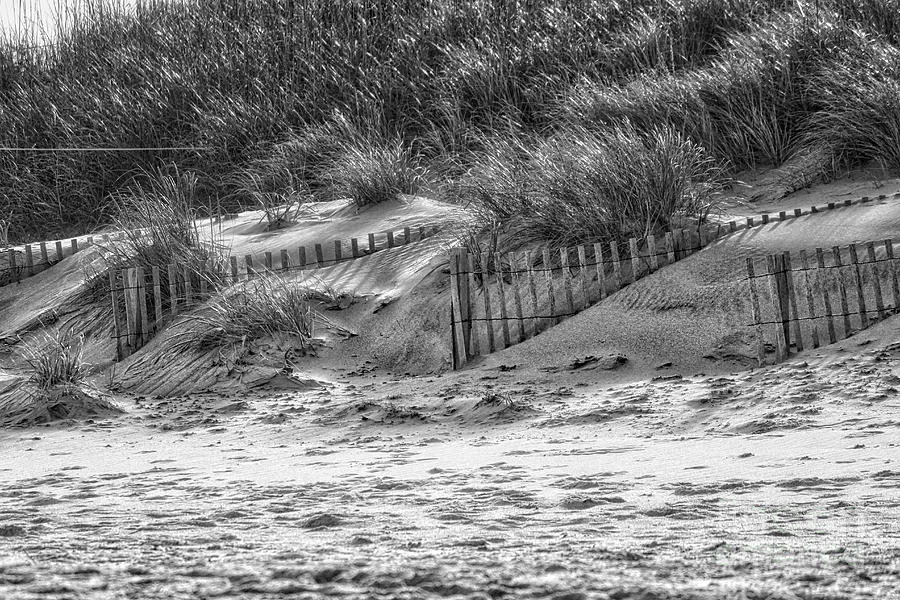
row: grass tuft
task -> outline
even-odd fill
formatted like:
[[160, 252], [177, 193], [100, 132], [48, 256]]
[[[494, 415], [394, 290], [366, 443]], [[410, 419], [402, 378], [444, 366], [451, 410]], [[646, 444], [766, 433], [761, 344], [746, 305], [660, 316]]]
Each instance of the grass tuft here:
[[24, 346], [23, 356], [29, 367], [29, 381], [42, 393], [58, 387], [74, 387], [83, 383], [88, 375], [88, 366], [83, 360], [84, 336], [74, 336], [57, 331], [54, 335], [44, 332], [39, 335], [36, 340]]
[[191, 317], [197, 326], [182, 334], [177, 346], [201, 349], [218, 348], [245, 343], [264, 337], [290, 340], [293, 345], [303, 351], [314, 351], [313, 341], [316, 325], [329, 325], [328, 320], [312, 308], [313, 301], [327, 299], [328, 292], [321, 292], [285, 279], [273, 273], [238, 285], [225, 291], [209, 303], [208, 309]]
[[383, 143], [361, 141], [346, 148], [329, 170], [329, 175], [336, 197], [352, 198], [359, 207], [371, 205], [395, 199], [401, 194], [415, 194], [425, 180], [425, 175], [409, 148], [405, 147], [399, 139]]

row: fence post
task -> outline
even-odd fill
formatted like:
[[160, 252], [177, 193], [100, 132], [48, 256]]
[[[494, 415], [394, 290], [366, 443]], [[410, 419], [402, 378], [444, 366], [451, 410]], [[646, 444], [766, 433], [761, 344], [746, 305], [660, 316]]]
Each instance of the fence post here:
[[514, 302], [518, 326], [518, 343], [525, 341], [525, 329], [520, 285], [522, 280], [515, 253], [508, 253], [507, 256], [511, 269], [512, 281], [514, 288]]
[[[457, 249], [451, 252], [449, 256], [451, 281], [451, 325], [452, 347], [454, 351], [453, 362], [453, 368], [458, 369], [468, 361], [466, 328], [467, 324], [464, 318], [468, 320], [468, 314], [463, 317], [462, 288], [462, 282], [460, 275], [461, 250]], [[467, 305], [464, 313], [469, 313]]]
[[161, 326], [163, 317], [162, 306], [161, 281], [159, 266], [152, 266], [152, 279], [154, 303], [155, 325], [154, 330], [158, 331]]
[[640, 276], [640, 256], [637, 241], [635, 238], [629, 238], [629, 249], [631, 257], [631, 282], [634, 282], [638, 280]]
[[495, 273], [497, 277], [500, 307], [501, 329], [503, 337], [504, 348], [511, 346], [508, 319], [508, 313], [506, 303], [506, 298], [502, 266], [499, 253], [494, 252]]
[[874, 243], [870, 241], [865, 244], [866, 249], [869, 262], [871, 266], [873, 281], [874, 295], [878, 317], [879, 320], [883, 320], [886, 315], [884, 305], [878, 265], [875, 254]]
[[314, 249], [316, 260], [316, 268], [319, 269], [323, 268], [325, 265], [324, 253], [322, 245], [317, 243], [318, 244], [314, 244]]
[[63, 248], [62, 241], [58, 240], [55, 242], [56, 256], [56, 262], [61, 262], [64, 258], [64, 252]]
[[280, 271], [285, 273], [289, 271], [291, 267], [290, 262], [290, 257], [288, 251], [285, 249], [280, 249]]
[[613, 291], [618, 291], [621, 287], [621, 268], [617, 243], [613, 240], [610, 244], [611, 258], [613, 269], [613, 282], [614, 286]]
[[112, 311], [114, 331], [116, 342], [116, 357], [119, 361], [124, 358], [124, 346], [122, 334], [121, 320], [119, 302], [118, 283], [116, 277], [115, 269], [109, 269], [108, 273], [108, 277], [110, 289], [110, 297], [112, 305]]
[[604, 270], [605, 271], [603, 255], [603, 245], [600, 243], [593, 243], [594, 255], [594, 259], [598, 280], [598, 285], [599, 299], [601, 300], [607, 296]]
[[376, 248], [375, 233], [368, 233], [368, 253], [371, 254], [376, 252]]
[[861, 328], [864, 329], [869, 326], [869, 321], [862, 277], [860, 270], [860, 265], [858, 257], [856, 244], [851, 243], [849, 247], [851, 263], [855, 280], [858, 304], [858, 309], [860, 317]]
[[127, 339], [129, 354], [133, 353], [138, 347], [138, 342], [139, 312], [137, 300], [137, 288], [134, 273], [134, 269], [130, 268], [122, 271], [122, 280], [124, 284], [125, 308], [126, 313]]
[[761, 313], [758, 296], [755, 285], [755, 278], [753, 258], [747, 256], [746, 260], [748, 283], [755, 327], [757, 342], [756, 346], [758, 365], [762, 367], [765, 363], [765, 349], [764, 344]]
[[850, 316], [846, 287], [844, 279], [843, 267], [840, 246], [832, 246], [832, 253], [834, 260], [837, 274], [836, 277], [838, 284], [843, 320], [844, 332], [844, 339], [851, 335], [852, 326]]
[[549, 310], [549, 315], [554, 323], [559, 323], [559, 320], [556, 316], [554, 290], [552, 280], [552, 268], [549, 248], [544, 248], [542, 254], [548, 292]]
[[653, 272], [657, 271], [659, 268], [659, 258], [657, 254], [656, 239], [654, 234], [649, 234], [646, 239], [647, 243], [650, 262], [650, 271]]
[[469, 335], [469, 343], [470, 352], [472, 357], [480, 355], [480, 343], [478, 337], [478, 332], [475, 326], [475, 309], [473, 295], [476, 285], [476, 281], [475, 277], [476, 269], [475, 257], [466, 251], [464, 255], [466, 259], [465, 265], [467, 274], [466, 275], [467, 280], [465, 288], [467, 292], [466, 300], [468, 308], [470, 326], [468, 331]]
[[170, 303], [170, 312], [174, 317], [177, 313], [177, 290], [176, 267], [173, 263], [167, 266], [167, 271], [169, 283]]
[[893, 309], [895, 312], [900, 310], [900, 285], [898, 285], [898, 268], [894, 256], [893, 244], [891, 239], [887, 239], [883, 241], [888, 262], [889, 272], [891, 276], [891, 280], [893, 304]]
[[665, 242], [667, 257], [667, 265], [670, 265], [676, 262], [676, 252], [674, 234], [671, 230], [665, 234]]
[[586, 309], [591, 303], [589, 284], [588, 285], [589, 278], [586, 267], [587, 262], [586, 257], [586, 250], [584, 245], [577, 246], [582, 294], [581, 310]]
[[827, 272], [824, 257], [824, 252], [822, 248], [816, 248], [817, 274], [817, 281], [822, 292], [829, 343], [834, 343], [837, 341], [833, 315], [833, 311], [828, 290]]
[[490, 296], [489, 279], [489, 261], [487, 257], [487, 252], [483, 251], [479, 257], [479, 267], [481, 270], [481, 277], [484, 307], [485, 311], [485, 321], [488, 344], [488, 352], [492, 353], [496, 351], [496, 347], [494, 333], [492, 308]]
[[39, 246], [40, 247], [41, 263], [45, 265], [49, 268], [50, 264], [47, 248], [46, 242], [42, 241]]
[[34, 260], [32, 246], [31, 244], [25, 244], [25, 255], [24, 259], [25, 273], [26, 277], [34, 276]]
[[804, 348], [802, 336], [802, 330], [800, 322], [801, 318], [798, 308], [797, 297], [793, 279], [793, 272], [791, 260], [789, 252], [785, 251], [782, 256], [784, 276], [789, 302], [789, 306], [794, 316], [793, 327], [796, 347], [798, 352], [803, 351]]
[[305, 269], [307, 265], [307, 261], [306, 248], [305, 246], [298, 246], [298, 266], [301, 271]]
[[341, 240], [334, 240], [335, 263], [341, 262], [343, 259], [343, 248]]
[[141, 346], [145, 345], [150, 340], [149, 323], [149, 317], [147, 305], [147, 294], [145, 276], [145, 272], [143, 267], [137, 267], [135, 275], [137, 286], [137, 299], [139, 308], [141, 331]]
[[561, 269], [565, 296], [568, 308], [567, 313], [570, 315], [575, 312], [574, 303], [574, 298], [572, 286], [572, 280], [569, 262], [569, 248], [560, 248]]
[[17, 267], [15, 250], [11, 246], [8, 250], [8, 261], [11, 274], [17, 283], [20, 282], [21, 278], [19, 271]]
[[776, 358], [777, 362], [781, 362], [787, 358], [789, 351], [789, 331], [787, 319], [787, 307], [782, 297], [783, 283], [779, 281], [778, 273], [782, 262], [779, 258], [780, 255], [767, 255], [767, 269], [771, 288], [772, 300], [775, 318]]
[[809, 280], [809, 263], [806, 251], [801, 249], [799, 253], [800, 262], [803, 274], [802, 279], [802, 285], [805, 293], [808, 310], [810, 318], [809, 321], [812, 340], [813, 348], [818, 348], [820, 344], [818, 332], [818, 326], [816, 320], [814, 299], [811, 286]]
[[535, 280], [531, 250], [525, 252], [525, 266], [527, 270], [527, 275], [530, 294], [532, 302], [532, 317], [531, 321], [532, 325], [532, 337], [536, 336], [539, 330], [537, 285]]

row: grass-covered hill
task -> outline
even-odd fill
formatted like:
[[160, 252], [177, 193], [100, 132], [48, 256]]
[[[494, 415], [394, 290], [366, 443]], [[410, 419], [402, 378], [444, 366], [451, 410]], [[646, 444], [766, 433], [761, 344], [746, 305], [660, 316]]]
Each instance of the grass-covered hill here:
[[790, 189], [833, 174], [854, 163], [880, 161], [889, 169], [900, 168], [900, 0], [506, 0], [204, 0], [138, 3], [138, 9], [82, 0], [78, 17], [50, 48], [25, 35], [0, 41], [0, 145], [20, 147], [190, 147], [196, 150], [124, 152], [0, 152], [0, 219], [12, 212], [11, 239], [23, 240], [95, 228], [114, 218], [117, 195], [151, 172], [176, 168], [197, 173], [196, 204], [229, 206], [352, 197], [362, 205], [421, 188], [482, 207], [485, 219], [520, 229], [523, 238], [563, 242], [625, 236], [664, 227], [675, 213], [702, 214], [709, 209], [710, 194], [743, 168], [779, 165]]

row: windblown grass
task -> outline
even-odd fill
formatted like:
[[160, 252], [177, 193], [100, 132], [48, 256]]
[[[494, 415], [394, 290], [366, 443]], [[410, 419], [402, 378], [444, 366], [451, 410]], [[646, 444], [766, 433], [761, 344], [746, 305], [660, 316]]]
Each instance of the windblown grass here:
[[[191, 172], [180, 172], [174, 168], [169, 172], [159, 170], [153, 173], [145, 173], [143, 180], [134, 183], [131, 188], [116, 195], [117, 215], [113, 220], [113, 227], [125, 237], [100, 247], [107, 268], [115, 270], [140, 267], [149, 275], [155, 267], [160, 269], [161, 297], [164, 305], [171, 302], [167, 265], [174, 264], [179, 277], [183, 277], [185, 273], [198, 283], [202, 277], [215, 286], [219, 285], [228, 268], [225, 248], [219, 243], [214, 229], [205, 230], [197, 217], [198, 177]], [[98, 276], [91, 287], [94, 291], [108, 291], [108, 278]]]
[[84, 337], [57, 332], [54, 336], [43, 332], [36, 339], [23, 347], [23, 357], [29, 368], [29, 382], [44, 393], [59, 386], [78, 386], [84, 382], [88, 374], [88, 367], [83, 358]]
[[[348, 195], [364, 206], [418, 188], [423, 168], [455, 178], [472, 168], [485, 170], [485, 134], [520, 129], [534, 144], [551, 146], [588, 128], [604, 140], [632, 127], [638, 136], [672, 131], [729, 170], [780, 164], [798, 157], [835, 156], [846, 163], [877, 159], [894, 166], [893, 80], [886, 63], [900, 42], [900, 0], [632, 0], [628, 2], [544, 0], [526, 3], [428, 0], [413, 3], [331, 1], [254, 0], [141, 3], [135, 11], [116, 1], [80, 0], [84, 10], [68, 19], [49, 47], [29, 34], [0, 41], [0, 144], [23, 147], [187, 147], [193, 150], [75, 153], [0, 152], [0, 214], [14, 213], [9, 234], [16, 240], [83, 231], [109, 222], [121, 207], [110, 199], [132, 186], [135, 175], [171, 163], [198, 176], [195, 207], [223, 201], [226, 209], [261, 204], [273, 208], [273, 227], [287, 219], [285, 198], [324, 199]], [[519, 165], [491, 166], [508, 180]], [[591, 143], [585, 145], [587, 162], [595, 161]], [[835, 146], [818, 153], [823, 139]], [[636, 222], [618, 230], [647, 228]], [[843, 165], [821, 165], [829, 173]]]
[[606, 239], [623, 241], [630, 237], [642, 237], [668, 228], [676, 217], [704, 219], [713, 207], [712, 194], [724, 181], [723, 171], [704, 149], [670, 128], [657, 128], [643, 133], [628, 125], [600, 132], [585, 130], [567, 132], [530, 147], [526, 141], [515, 147], [504, 139], [475, 160], [475, 165], [459, 183], [459, 194], [517, 230], [519, 240], [549, 240], [564, 246], [586, 240]]
[[186, 332], [179, 334], [176, 346], [201, 349], [218, 348], [247, 343], [265, 337], [289, 341], [293, 347], [312, 352], [316, 326], [329, 324], [328, 320], [312, 308], [313, 303], [324, 298], [323, 293], [313, 288], [290, 281], [276, 274], [267, 275], [242, 283], [227, 290], [211, 301], [206, 310], [199, 312], [192, 317], [194, 323]]

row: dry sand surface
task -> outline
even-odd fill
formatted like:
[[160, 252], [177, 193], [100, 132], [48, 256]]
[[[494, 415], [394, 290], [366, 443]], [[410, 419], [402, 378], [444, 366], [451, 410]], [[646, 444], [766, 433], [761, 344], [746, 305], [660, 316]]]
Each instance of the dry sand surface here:
[[[596, 384], [604, 365], [537, 375], [485, 368], [461, 375], [403, 380], [318, 374], [319, 387], [302, 392], [121, 400], [127, 417], [3, 433], [0, 463], [0, 598], [319, 598], [733, 598], [893, 598], [900, 586], [900, 493], [900, 404], [896, 363], [900, 346], [857, 340], [827, 357], [749, 373], [666, 377], [612, 386]], [[880, 337], [897, 336], [895, 324]]]
[[[185, 394], [206, 358], [173, 359], [161, 338], [117, 369], [117, 384], [131, 389], [112, 398], [124, 413], [0, 432], [0, 599], [73, 598], [528, 598], [626, 600], [900, 598], [900, 371], [900, 317], [892, 317], [838, 344], [805, 353], [777, 367], [750, 370], [741, 271], [745, 256], [895, 236], [900, 232], [900, 206], [889, 202], [839, 210], [724, 238], [715, 245], [630, 287], [531, 340], [481, 360], [463, 372], [447, 373], [439, 315], [446, 308], [437, 261], [448, 239], [435, 238], [322, 271], [321, 279], [357, 296], [357, 303], [333, 317], [357, 335], [331, 341], [318, 358], [297, 359], [293, 373], [264, 378], [259, 387], [209, 376], [208, 391]], [[380, 224], [430, 221], [450, 210], [437, 204], [404, 203], [378, 216]], [[234, 244], [249, 252], [268, 250], [248, 218], [233, 225]], [[14, 345], [0, 353], [0, 393], [17, 383]], [[37, 294], [41, 274], [7, 297]], [[305, 235], [297, 230], [277, 234], [292, 244]], [[0, 319], [15, 312], [10, 300], [0, 306]], [[358, 230], [369, 229], [374, 219], [361, 214]], [[340, 226], [336, 212], [319, 233]], [[832, 185], [817, 200], [843, 193]], [[418, 363], [428, 365], [416, 375], [404, 375]]]

